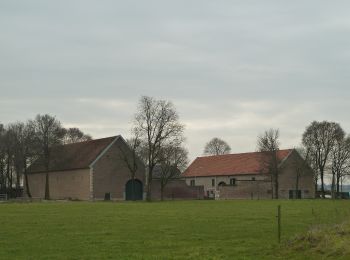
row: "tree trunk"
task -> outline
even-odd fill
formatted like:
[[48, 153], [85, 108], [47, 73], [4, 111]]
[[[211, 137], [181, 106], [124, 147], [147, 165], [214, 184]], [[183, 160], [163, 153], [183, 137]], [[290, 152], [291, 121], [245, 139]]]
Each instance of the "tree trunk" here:
[[11, 190], [12, 186], [12, 180], [10, 174], [11, 176], [10, 169], [10, 157], [8, 153], [7, 164], [6, 174], [7, 180], [7, 186], [6, 184], [6, 180], [5, 183], [5, 188], [7, 191], [8, 192], [10, 188]]
[[45, 182], [45, 200], [50, 200], [50, 196], [49, 183], [49, 174], [50, 166], [49, 168], [50, 164], [50, 156], [48, 150], [46, 152], [45, 161], [46, 159], [45, 165], [46, 163], [45, 167], [46, 171]]
[[27, 196], [30, 198], [32, 198], [32, 197], [29, 186], [28, 180], [28, 176], [26, 170], [24, 172], [25, 181], [26, 189]]
[[331, 195], [332, 199], [335, 199], [335, 173], [336, 172], [332, 171], [332, 180], [331, 191]]
[[135, 201], [135, 179], [136, 178], [132, 177], [132, 200]]
[[315, 198], [317, 198], [318, 192], [318, 179], [316, 179], [315, 182], [314, 186], [315, 184], [315, 192], [314, 190], [315, 194]]
[[338, 199], [340, 196], [340, 178], [342, 178], [338, 175], [337, 174], [336, 185], [336, 195]]
[[27, 196], [30, 198], [32, 198], [32, 196], [30, 190], [28, 179], [27, 170], [27, 160], [25, 157], [24, 162], [24, 167], [23, 165], [24, 169], [24, 174], [26, 189]]
[[321, 193], [323, 200], [325, 197], [324, 182], [324, 172], [322, 168], [320, 171], [321, 186]]
[[161, 184], [161, 201], [165, 200], [164, 199], [164, 186], [165, 185]]
[[298, 196], [299, 184], [299, 175], [297, 172], [296, 179], [296, 184], [295, 193], [298, 200]]
[[279, 187], [278, 183], [279, 185], [278, 180], [278, 174], [276, 171], [275, 182], [275, 199], [279, 199], [279, 192], [278, 191]]
[[146, 200], [150, 202], [152, 200], [151, 189], [152, 179], [152, 175], [153, 167], [149, 166], [148, 169], [148, 174], [146, 179], [147, 181], [147, 187], [146, 187], [147, 189]]
[[21, 175], [19, 170], [17, 168], [16, 173], [16, 197], [19, 197], [20, 195], [20, 177]]
[[49, 184], [49, 174], [50, 173], [46, 172], [45, 181], [45, 200], [50, 200]]
[[273, 176], [271, 173], [271, 199], [274, 199], [274, 187], [273, 182], [274, 184], [273, 180]]

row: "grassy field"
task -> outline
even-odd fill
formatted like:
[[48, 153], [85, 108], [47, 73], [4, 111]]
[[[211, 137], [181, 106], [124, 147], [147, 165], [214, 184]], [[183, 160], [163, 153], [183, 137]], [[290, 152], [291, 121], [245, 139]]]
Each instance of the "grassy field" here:
[[[302, 259], [311, 254], [298, 248], [294, 251], [287, 247], [294, 236], [306, 233], [310, 227], [342, 222], [349, 217], [350, 201], [342, 201], [301, 200], [303, 201], [176, 201], [147, 203], [79, 202], [66, 202], [18, 203], [0, 204], [0, 259], [269, 259], [287, 256]], [[276, 213], [278, 204], [282, 205], [282, 245], [277, 244]], [[318, 258], [317, 251], [313, 257]]]

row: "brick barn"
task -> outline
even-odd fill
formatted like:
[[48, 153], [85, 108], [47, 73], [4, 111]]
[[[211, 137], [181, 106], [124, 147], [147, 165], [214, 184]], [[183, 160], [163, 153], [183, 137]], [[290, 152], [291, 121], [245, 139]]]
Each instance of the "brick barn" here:
[[[198, 157], [193, 162], [182, 175], [186, 180], [187, 184], [193, 186], [204, 185], [205, 197], [221, 199], [270, 199], [275, 191], [271, 179], [272, 177], [266, 169], [265, 163], [266, 153], [254, 152], [253, 153], [231, 154], [214, 156]], [[282, 150], [278, 151], [277, 155], [279, 163], [279, 198], [285, 199], [292, 198], [315, 198], [315, 187], [313, 173], [311, 169], [297, 151], [293, 149], [288, 150]]]
[[[131, 173], [127, 166], [124, 159], [126, 154], [131, 156], [131, 151], [124, 139], [119, 136], [105, 138], [53, 147], [51, 153], [49, 179], [50, 198], [55, 199], [67, 199], [90, 200], [112, 199], [121, 200], [131, 197]], [[33, 198], [44, 198], [45, 190], [45, 175], [46, 173], [43, 161], [40, 157], [29, 169], [28, 178], [29, 188]], [[135, 180], [135, 193], [137, 199], [143, 199], [143, 187], [145, 172], [144, 164], [139, 160]]]
[[[99, 139], [53, 147], [51, 150], [49, 173], [49, 187], [51, 199], [101, 200], [107, 199], [116, 200], [141, 200], [146, 197], [144, 193], [145, 175], [145, 166], [141, 160], [137, 160], [137, 170], [133, 184], [131, 171], [127, 166], [127, 160], [133, 162], [132, 152], [124, 139], [120, 136]], [[46, 173], [43, 159], [39, 158], [29, 167], [28, 174], [28, 182], [30, 191], [33, 198], [44, 198], [45, 192], [45, 179]], [[203, 197], [203, 187], [191, 187], [186, 185], [185, 181], [177, 180], [172, 180], [166, 190], [166, 198], [191, 198], [189, 199]], [[160, 199], [159, 184], [156, 179], [152, 185], [152, 198], [156, 200]]]

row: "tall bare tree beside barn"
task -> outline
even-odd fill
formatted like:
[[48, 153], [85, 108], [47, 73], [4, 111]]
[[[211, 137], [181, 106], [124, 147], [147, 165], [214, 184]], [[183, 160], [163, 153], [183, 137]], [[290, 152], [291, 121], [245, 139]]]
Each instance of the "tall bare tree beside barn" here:
[[139, 136], [141, 141], [145, 144], [146, 158], [147, 167], [146, 176], [146, 198], [149, 202], [151, 199], [151, 188], [152, 176], [154, 168], [159, 161], [160, 154], [163, 147], [165, 147], [183, 135], [184, 126], [179, 121], [179, 117], [173, 104], [174, 103], [164, 100], [158, 100], [151, 97], [144, 96], [140, 99], [137, 112], [135, 116], [133, 132]]
[[278, 181], [279, 173], [279, 164], [280, 162], [277, 154], [280, 146], [279, 139], [279, 129], [270, 129], [265, 131], [263, 135], [259, 136], [257, 141], [258, 151], [263, 153], [262, 159], [263, 169], [267, 170], [271, 176], [271, 183], [273, 184], [272, 193], [272, 198], [278, 199], [279, 179]]
[[343, 130], [339, 124], [334, 122], [329, 122], [325, 121], [321, 122], [314, 121], [307, 127], [303, 135], [302, 142], [304, 146], [309, 152], [312, 159], [315, 163], [320, 176], [321, 184], [321, 189], [322, 197], [325, 198], [324, 178], [326, 167], [329, 162], [332, 150], [335, 148], [336, 142], [343, 139], [345, 134]]
[[46, 114], [44, 115], [37, 115], [35, 119], [31, 123], [35, 133], [35, 141], [37, 145], [39, 153], [42, 157], [44, 161], [45, 169], [46, 173], [45, 178], [45, 199], [50, 199], [49, 181], [50, 161], [51, 157], [50, 150], [53, 146], [62, 144], [65, 132], [60, 123], [56, 118]]
[[215, 137], [212, 139], [205, 145], [204, 152], [205, 155], [218, 155], [229, 154], [231, 151], [231, 147], [223, 140], [219, 138]]

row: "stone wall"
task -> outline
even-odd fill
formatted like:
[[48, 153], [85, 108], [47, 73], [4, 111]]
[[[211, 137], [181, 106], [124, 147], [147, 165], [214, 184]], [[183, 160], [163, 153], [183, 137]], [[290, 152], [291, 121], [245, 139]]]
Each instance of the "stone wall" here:
[[271, 188], [271, 182], [263, 181], [236, 181], [236, 185], [230, 186], [219, 186], [216, 197], [218, 199], [272, 199]]
[[[181, 199], [204, 199], [204, 187], [202, 186], [189, 186], [187, 185], [185, 180], [179, 180], [172, 180], [165, 186], [164, 193], [164, 200]], [[161, 198], [161, 189], [160, 180], [156, 179], [152, 181], [152, 196], [151, 196], [153, 200], [160, 200]]]

